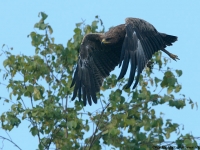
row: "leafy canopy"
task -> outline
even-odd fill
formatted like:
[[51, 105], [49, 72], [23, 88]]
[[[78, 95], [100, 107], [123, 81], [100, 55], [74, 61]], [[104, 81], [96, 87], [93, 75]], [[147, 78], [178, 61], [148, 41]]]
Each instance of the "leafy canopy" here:
[[[0, 98], [6, 103], [10, 104], [10, 110], [2, 113], [0, 117], [2, 129], [10, 131], [19, 126], [22, 121], [29, 122], [30, 126], [26, 126], [30, 129], [31, 136], [38, 136], [38, 149], [42, 150], [45, 149], [55, 148], [63, 150], [70, 149], [103, 149], [105, 145], [115, 148], [126, 149], [150, 149], [159, 148], [160, 145], [169, 146], [176, 146], [180, 148], [187, 146], [193, 147], [197, 146], [197, 142], [193, 136], [189, 134], [184, 135], [180, 134], [180, 124], [174, 123], [169, 119], [163, 121], [162, 114], [157, 116], [156, 108], [164, 104], [168, 104], [169, 109], [174, 106], [177, 109], [183, 109], [187, 102], [193, 108], [195, 103], [191, 100], [186, 98], [183, 94], [177, 94], [181, 92], [182, 85], [178, 83], [178, 79], [182, 74], [182, 70], [174, 69], [169, 68], [171, 60], [162, 56], [162, 52], [157, 52], [152, 59], [152, 66], [147, 66], [140, 77], [139, 84], [135, 90], [123, 88], [127, 81], [126, 77], [117, 82], [117, 76], [113, 74], [106, 78], [98, 95], [98, 109], [94, 112], [90, 112], [90, 109], [84, 108], [82, 103], [77, 100], [71, 102], [72, 90], [70, 86], [72, 79], [72, 75], [78, 56], [79, 46], [84, 35], [88, 33], [100, 32], [104, 33], [104, 27], [101, 19], [97, 15], [91, 25], [86, 25], [85, 22], [77, 23], [75, 28], [73, 37], [68, 41], [66, 47], [61, 44], [56, 44], [52, 35], [53, 29], [46, 21], [48, 15], [43, 12], [39, 13], [40, 21], [35, 24], [36, 31], [31, 32], [28, 36], [31, 40], [31, 44], [35, 49], [35, 53], [33, 56], [19, 55], [14, 55], [9, 49], [2, 50], [6, 58], [3, 63], [5, 72], [2, 79], [9, 81], [6, 87], [10, 90], [9, 98]], [[177, 140], [170, 143], [166, 143], [173, 132], [177, 132]]]

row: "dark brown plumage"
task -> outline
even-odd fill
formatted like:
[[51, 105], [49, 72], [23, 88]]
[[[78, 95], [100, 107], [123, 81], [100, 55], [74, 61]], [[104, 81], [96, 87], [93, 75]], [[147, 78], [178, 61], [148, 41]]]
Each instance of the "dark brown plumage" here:
[[159, 50], [161, 50], [170, 56], [170, 57], [175, 60], [179, 58], [177, 56], [165, 50], [165, 47], [170, 45], [177, 40], [177, 36], [168, 35], [164, 33], [161, 33], [156, 30], [153, 25], [141, 19], [135, 18], [127, 18], [126, 23], [112, 28], [107, 32], [103, 34], [96, 33], [92, 34], [87, 34], [83, 39], [80, 47], [80, 51], [76, 69], [74, 75], [71, 87], [75, 85], [72, 100], [74, 100], [78, 94], [80, 102], [82, 97], [84, 105], [88, 103], [92, 106], [92, 102], [97, 103], [96, 93], [99, 92], [103, 81], [117, 65], [122, 66], [120, 74], [118, 78], [119, 79], [123, 78], [127, 71], [128, 65], [130, 61], [131, 67], [128, 83], [127, 82], [126, 88], [129, 88], [132, 84], [134, 80], [135, 74], [137, 72], [136, 78], [133, 86], [133, 90], [137, 86], [139, 79], [141, 73], [147, 63], [152, 57], [153, 54]]

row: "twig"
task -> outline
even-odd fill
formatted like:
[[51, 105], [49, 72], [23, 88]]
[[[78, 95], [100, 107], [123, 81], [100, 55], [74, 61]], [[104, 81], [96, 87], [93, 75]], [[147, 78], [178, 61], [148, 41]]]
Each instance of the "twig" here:
[[[109, 102], [103, 110], [102, 110], [100, 118], [99, 118], [97, 123], [96, 128], [91, 138], [90, 139], [90, 143], [89, 150], [90, 150], [92, 146], [96, 139], [95, 137], [97, 132], [98, 132], [98, 127], [99, 125], [104, 112], [110, 104]], [[87, 145], [86, 146], [87, 148]]]
[[5, 131], [11, 141], [12, 141], [12, 139], [8, 133], [9, 132]]
[[19, 149], [22, 150], [18, 145], [11, 140], [2, 136], [0, 136], [0, 138], [3, 138], [1, 139], [6, 140], [10, 142]]

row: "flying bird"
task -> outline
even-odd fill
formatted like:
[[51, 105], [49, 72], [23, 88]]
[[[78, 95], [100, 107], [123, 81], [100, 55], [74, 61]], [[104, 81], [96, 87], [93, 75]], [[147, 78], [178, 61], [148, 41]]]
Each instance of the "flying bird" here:
[[163, 33], [158, 32], [153, 25], [144, 20], [137, 18], [126, 18], [125, 23], [111, 28], [108, 32], [104, 33], [93, 33], [85, 35], [80, 46], [79, 56], [72, 82], [71, 86], [72, 88], [75, 84], [72, 100], [74, 100], [78, 94], [79, 101], [83, 101], [84, 107], [88, 103], [92, 106], [92, 102], [97, 103], [96, 93], [99, 92], [103, 81], [118, 64], [120, 68], [121, 66], [121, 71], [119, 75], [118, 80], [124, 77], [127, 71], [129, 63], [130, 62], [131, 67], [128, 82], [125, 88], [129, 88], [132, 84], [135, 78], [133, 89], [136, 87], [139, 81], [139, 77], [143, 70], [145, 66], [152, 57], [154, 53], [160, 50], [166, 53], [170, 57], [174, 60], [179, 59], [177, 55], [172, 54], [165, 49], [167, 46], [171, 46], [177, 39], [177, 36], [170, 35]]

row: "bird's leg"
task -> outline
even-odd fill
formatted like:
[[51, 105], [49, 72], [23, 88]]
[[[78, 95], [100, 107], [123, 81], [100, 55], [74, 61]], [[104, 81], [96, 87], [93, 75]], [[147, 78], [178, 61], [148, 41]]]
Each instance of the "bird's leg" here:
[[165, 49], [162, 49], [162, 51], [166, 53], [169, 57], [176, 61], [177, 59], [180, 60], [177, 55], [173, 54], [169, 52]]

